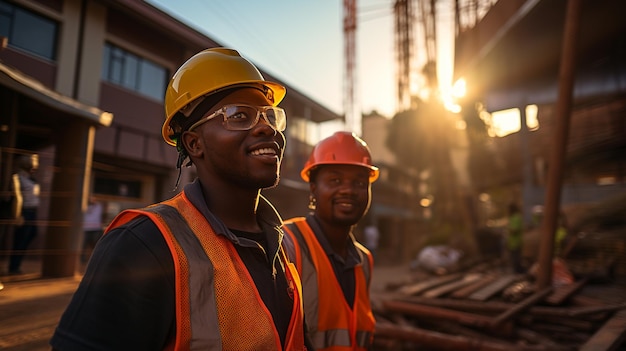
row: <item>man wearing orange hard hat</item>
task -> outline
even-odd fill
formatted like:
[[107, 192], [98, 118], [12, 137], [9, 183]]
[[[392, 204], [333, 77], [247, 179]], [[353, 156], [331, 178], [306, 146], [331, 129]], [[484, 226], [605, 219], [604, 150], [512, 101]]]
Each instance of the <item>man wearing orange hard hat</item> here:
[[316, 350], [368, 350], [373, 340], [375, 321], [370, 304], [369, 290], [373, 265], [373, 255], [355, 239], [352, 229], [367, 212], [371, 201], [371, 185], [379, 176], [379, 169], [372, 165], [370, 150], [365, 142], [353, 133], [337, 132], [316, 145], [301, 172], [302, 179], [310, 184], [310, 208], [312, 212], [308, 216], [295, 218], [285, 221], [286, 243], [288, 253], [296, 265], [302, 279], [304, 307], [308, 336]]
[[126, 210], [120, 213], [109, 226], [95, 248], [80, 286], [62, 317], [51, 341], [54, 350], [306, 350], [300, 280], [294, 265], [289, 262], [282, 245], [281, 219], [271, 203], [259, 194], [261, 189], [274, 187], [278, 182], [285, 144], [286, 114], [278, 105], [286, 93], [280, 84], [266, 81], [256, 67], [234, 50], [223, 48], [213, 48], [199, 52], [184, 63], [170, 80], [165, 97], [165, 121], [162, 128], [163, 139], [179, 151], [177, 168], [194, 164], [198, 178], [172, 198], [145, 208]]

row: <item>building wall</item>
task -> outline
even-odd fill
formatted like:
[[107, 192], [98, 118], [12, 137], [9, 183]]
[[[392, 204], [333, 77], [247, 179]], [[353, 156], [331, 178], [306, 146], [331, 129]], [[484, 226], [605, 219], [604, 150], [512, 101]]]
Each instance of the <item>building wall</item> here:
[[[108, 221], [125, 208], [142, 206], [171, 197], [183, 187], [174, 188], [179, 173], [175, 168], [177, 156], [175, 148], [164, 143], [161, 136], [161, 126], [164, 120], [163, 102], [102, 79], [104, 45], [108, 42], [133, 54], [159, 64], [167, 69], [169, 76], [189, 57], [202, 49], [220, 45], [215, 41], [197, 32], [142, 1], [54, 0], [7, 0], [12, 4], [19, 6], [56, 21], [59, 29], [56, 60], [44, 60], [11, 46], [0, 52], [1, 60], [33, 77], [46, 86], [76, 101], [113, 113], [114, 117], [111, 126], [97, 128], [86, 162], [89, 168], [86, 177], [86, 190], [72, 195], [76, 201], [83, 201], [92, 192], [97, 200], [104, 202]], [[371, 146], [375, 162], [381, 165], [382, 176], [375, 185], [371, 214], [380, 218], [381, 230], [387, 237], [382, 254], [392, 260], [401, 260], [412, 254], [408, 241], [414, 244], [419, 220], [415, 215], [416, 202], [412, 176], [394, 167], [394, 157], [384, 146], [386, 136], [384, 126], [387, 120], [383, 119], [371, 119], [373, 124], [364, 126], [365, 138]], [[287, 147], [281, 170], [281, 182], [276, 188], [263, 190], [262, 194], [269, 198], [284, 218], [306, 215], [308, 202], [308, 185], [301, 180], [299, 174], [313, 146], [302, 136], [312, 134], [320, 123], [340, 119], [339, 115], [291, 87], [287, 86], [287, 95], [281, 104], [288, 116]], [[181, 170], [181, 185], [195, 179], [194, 167]], [[52, 144], [50, 148], [50, 165], [59, 157], [57, 149]], [[78, 250], [80, 238], [73, 236], [70, 250]], [[55, 177], [65, 176], [66, 169], [59, 169], [48, 182], [53, 183]], [[263, 71], [265, 79], [281, 82]], [[41, 239], [35, 250], [45, 244]], [[289, 123], [294, 126], [294, 133], [290, 132]], [[79, 218], [75, 226], [81, 225]]]
[[[44, 59], [12, 45], [11, 41], [6, 49], [0, 51], [0, 60], [37, 80], [43, 85], [65, 96], [68, 104], [83, 103], [113, 113], [114, 119], [110, 127], [96, 129], [95, 138], [91, 139], [89, 129], [59, 126], [55, 127], [84, 132], [84, 139], [88, 155], [81, 162], [90, 168], [85, 174], [85, 186], [80, 182], [73, 188], [82, 190], [68, 195], [68, 204], [80, 203], [91, 193], [105, 205], [108, 221], [125, 208], [142, 206], [171, 197], [196, 176], [193, 168], [184, 168], [181, 172], [180, 186], [175, 188], [178, 173], [176, 169], [177, 151], [162, 140], [161, 127], [165, 118], [162, 99], [148, 97], [102, 79], [104, 46], [108, 42], [137, 56], [151, 61], [168, 69], [168, 79], [186, 59], [204, 48], [219, 46], [216, 42], [142, 1], [50, 0], [7, 0], [8, 3], [57, 22], [56, 54], [54, 59]], [[20, 127], [18, 139], [25, 142], [27, 151], [46, 152], [46, 158], [46, 173], [44, 189], [53, 189], [55, 182], [75, 170], [54, 167], [60, 157], [59, 150], [66, 150], [72, 143], [67, 141], [56, 144], [54, 131], [36, 123], [26, 116], [18, 116]], [[298, 214], [305, 213], [308, 190], [295, 183], [299, 178], [299, 163], [307, 157], [298, 153], [308, 153], [309, 148], [303, 147], [290, 152], [283, 179], [292, 179], [276, 189], [268, 190], [268, 196], [279, 208], [287, 210], [304, 207]], [[291, 119], [306, 119], [312, 122], [341, 118], [335, 113], [287, 85], [288, 95], [282, 104]], [[64, 214], [65, 217], [78, 217], [70, 228], [60, 230], [71, 232], [66, 243], [56, 242], [72, 253], [80, 249], [80, 238], [81, 213], [76, 214]], [[27, 143], [32, 132], [45, 135], [46, 148]], [[31, 249], [45, 249], [46, 241], [43, 234]], [[61, 262], [63, 275], [73, 262]], [[43, 223], [41, 233], [46, 233], [49, 228]], [[277, 81], [273, 77], [264, 74], [266, 79]], [[47, 212], [53, 209], [41, 208]]]
[[387, 148], [386, 143], [388, 132], [388, 127], [390, 123], [390, 119], [376, 113], [377, 112], [373, 112], [368, 115], [364, 115], [362, 121], [363, 125], [362, 129], [363, 133], [362, 137], [368, 144], [372, 153], [373, 162], [378, 163], [383, 162], [387, 164], [394, 165], [396, 164], [395, 155]]

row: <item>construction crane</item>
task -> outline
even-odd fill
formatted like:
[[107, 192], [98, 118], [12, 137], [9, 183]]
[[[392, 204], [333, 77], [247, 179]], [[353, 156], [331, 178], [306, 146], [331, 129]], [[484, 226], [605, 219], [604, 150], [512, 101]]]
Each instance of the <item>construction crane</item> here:
[[414, 72], [412, 64], [414, 60], [415, 44], [414, 35], [415, 7], [414, 2], [417, 2], [418, 19], [423, 28], [424, 38], [424, 51], [426, 54], [426, 62], [421, 72], [425, 79], [429, 94], [436, 93], [438, 85], [436, 67], [437, 56], [435, 23], [436, 13], [436, 0], [396, 0], [394, 4], [395, 28], [395, 44], [397, 64], [398, 69], [397, 74], [397, 103], [399, 111], [406, 110], [414, 107], [414, 97], [411, 88], [411, 82]]
[[356, 84], [356, 29], [357, 25], [356, 12], [356, 0], [344, 0], [344, 29], [345, 59], [344, 100], [344, 117], [346, 128], [358, 135], [362, 134], [361, 113], [356, 104], [356, 94], [355, 90]]
[[438, 92], [437, 64], [436, 25], [436, 0], [418, 0], [419, 6], [420, 17], [424, 33], [424, 44], [426, 55], [426, 62], [422, 71], [425, 78], [427, 86], [431, 95]]
[[395, 47], [396, 51], [397, 67], [397, 111], [403, 111], [411, 108], [411, 97], [410, 84], [412, 68], [411, 64], [413, 56], [413, 0], [396, 0], [394, 4]]
[[499, 0], [454, 0], [455, 26], [455, 34], [457, 34], [475, 26], [489, 10]]

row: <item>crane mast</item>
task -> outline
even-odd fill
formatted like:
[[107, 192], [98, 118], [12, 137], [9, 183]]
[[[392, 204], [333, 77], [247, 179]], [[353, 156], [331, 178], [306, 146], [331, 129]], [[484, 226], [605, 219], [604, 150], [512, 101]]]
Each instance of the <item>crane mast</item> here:
[[355, 36], [356, 32], [356, 0], [343, 0], [344, 12], [344, 39], [345, 59], [344, 100], [344, 104], [345, 124], [347, 129], [358, 135], [362, 134], [361, 115], [356, 103], [356, 94], [355, 90], [356, 84], [356, 40]]
[[426, 83], [430, 94], [436, 94], [438, 90], [437, 67], [436, 27], [435, 29], [436, 23], [436, 0], [418, 0], [419, 5], [420, 17], [424, 32], [424, 43], [426, 55], [426, 63], [422, 72], [426, 79]]
[[429, 94], [436, 93], [438, 89], [436, 66], [437, 57], [436, 36], [436, 0], [396, 0], [394, 4], [395, 28], [395, 43], [397, 74], [397, 105], [399, 112], [413, 107], [415, 92], [411, 91], [411, 82], [415, 73], [413, 65], [416, 42], [414, 36], [415, 11], [417, 10], [417, 17], [423, 30], [424, 53], [426, 54], [426, 62], [421, 72], [426, 81]]
[[411, 64], [413, 56], [413, 7], [412, 0], [395, 0], [394, 7], [395, 44], [397, 67], [397, 110], [402, 111], [410, 109], [411, 105], [411, 95], [410, 86], [412, 66]]

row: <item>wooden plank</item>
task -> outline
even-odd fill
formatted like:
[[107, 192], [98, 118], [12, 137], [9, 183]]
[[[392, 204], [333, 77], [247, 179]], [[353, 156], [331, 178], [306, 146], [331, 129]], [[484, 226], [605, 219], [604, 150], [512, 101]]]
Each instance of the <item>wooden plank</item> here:
[[583, 278], [577, 282], [570, 284], [561, 286], [555, 289], [553, 293], [545, 299], [545, 302], [551, 305], [560, 305], [578, 291], [588, 282], [588, 278]]
[[447, 334], [416, 327], [398, 326], [386, 323], [377, 323], [375, 338], [382, 338], [386, 339], [407, 341], [419, 344], [420, 348], [425, 347], [440, 350], [464, 350], [487, 351], [510, 351], [514, 350], [535, 351], [555, 351], [543, 345], [528, 345], [520, 346], [516, 344], [501, 340], [497, 342], [486, 340]]
[[537, 344], [542, 345], [546, 347], [551, 350], [571, 350], [570, 348], [559, 344], [547, 336], [536, 332], [532, 330], [517, 327], [515, 330], [517, 336], [525, 340], [530, 344]]
[[[397, 297], [396, 295], [395, 299], [412, 303], [421, 304], [471, 312], [486, 313], [501, 313], [506, 310], [513, 308], [515, 305], [507, 302], [493, 301], [482, 301], [462, 300], [443, 298], [431, 299], [413, 296], [407, 297]], [[584, 317], [589, 320], [589, 316], [606, 313], [610, 313], [621, 310], [626, 310], [626, 303], [621, 304], [587, 307], [561, 307], [533, 306], [528, 310], [528, 314], [538, 318], [549, 317], [561, 317], [565, 318], [578, 317]]]
[[626, 302], [621, 304], [611, 305], [592, 307], [587, 307], [571, 309], [568, 316], [575, 317], [581, 316], [594, 315], [599, 314], [607, 312], [612, 312], [626, 309]]
[[492, 318], [488, 316], [452, 310], [436, 307], [405, 302], [395, 301], [383, 301], [383, 304], [386, 310], [393, 312], [424, 318], [431, 320], [438, 320], [456, 322], [465, 325], [476, 327], [489, 327], [492, 320]]
[[590, 338], [582, 345], [579, 351], [609, 350], [614, 350], [626, 340], [626, 311], [621, 311], [617, 313], [610, 319]]
[[489, 301], [485, 302], [462, 299], [461, 300], [457, 299], [443, 298], [432, 299], [421, 297], [411, 296], [409, 297], [397, 297], [394, 299], [406, 302], [427, 305], [469, 312], [485, 314], [498, 314], [514, 306], [515, 304], [497, 301]]
[[507, 310], [494, 318], [492, 322], [492, 326], [498, 326], [514, 317], [530, 307], [537, 302], [542, 300], [552, 292], [552, 286], [544, 289], [533, 294], [514, 306], [513, 308]]
[[506, 275], [499, 278], [494, 282], [475, 292], [470, 295], [469, 299], [473, 300], [484, 301], [490, 298], [499, 292], [512, 283], [522, 278], [518, 275]]
[[518, 324], [526, 325], [530, 327], [539, 320], [544, 323], [548, 323], [554, 325], [559, 325], [563, 326], [579, 331], [590, 333], [594, 331], [598, 328], [598, 323], [578, 318], [552, 317], [543, 317], [540, 319], [538, 319], [529, 315], [525, 315], [515, 319]]
[[461, 273], [453, 274], [429, 279], [425, 281], [414, 284], [406, 285], [397, 290], [397, 292], [402, 294], [409, 295], [416, 295], [422, 292], [435, 287], [458, 279], [462, 277]]
[[461, 299], [465, 298], [469, 295], [480, 289], [494, 281], [498, 277], [492, 273], [488, 275], [484, 276], [480, 279], [458, 290], [451, 294], [451, 297]]
[[435, 298], [446, 294], [452, 291], [465, 286], [474, 282], [483, 276], [480, 274], [465, 274], [461, 279], [452, 282], [427, 291], [421, 295], [428, 298]]

